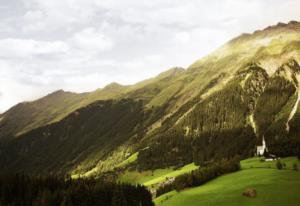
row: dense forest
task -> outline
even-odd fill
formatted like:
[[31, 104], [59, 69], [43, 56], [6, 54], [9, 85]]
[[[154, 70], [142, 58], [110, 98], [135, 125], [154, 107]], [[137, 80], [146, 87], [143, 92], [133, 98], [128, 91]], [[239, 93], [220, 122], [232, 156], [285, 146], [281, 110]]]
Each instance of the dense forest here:
[[151, 195], [145, 187], [137, 185], [136, 187], [128, 184], [119, 184], [106, 182], [99, 179], [80, 179], [74, 180], [69, 178], [65, 178], [57, 176], [30, 176], [23, 174], [17, 174], [13, 175], [0, 175], [0, 205], [3, 206], [77, 206], [94, 206], [98, 205], [105, 206], [153, 206]]

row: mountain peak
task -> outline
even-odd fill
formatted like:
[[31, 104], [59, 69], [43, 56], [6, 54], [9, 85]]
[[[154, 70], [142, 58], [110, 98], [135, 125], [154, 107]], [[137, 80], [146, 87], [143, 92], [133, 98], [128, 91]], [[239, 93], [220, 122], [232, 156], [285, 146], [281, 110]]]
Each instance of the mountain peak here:
[[252, 33], [243, 33], [240, 35], [232, 39], [229, 43], [239, 43], [244, 40], [253, 39], [253, 37], [260, 36], [266, 37], [269, 35], [276, 34], [277, 32], [281, 32], [298, 31], [300, 30], [300, 22], [296, 21], [292, 20], [294, 21], [290, 21], [287, 23], [280, 22], [274, 25], [269, 26], [261, 30], [260, 29], [255, 31]]
[[124, 87], [124, 86], [116, 82], [113, 82], [109, 84], [104, 87], [103, 89], [114, 89], [122, 87]]
[[265, 28], [265, 29], [262, 30], [264, 31], [270, 31], [280, 29], [291, 29], [295, 28], [300, 27], [300, 22], [296, 21], [291, 21], [287, 23], [280, 22], [275, 25], [270, 26]]
[[60, 89], [55, 91], [51, 93], [50, 92], [50, 96], [52, 93], [53, 95], [56, 94], [61, 94], [66, 92], [62, 89]]
[[[43, 97], [37, 100], [39, 100], [46, 99], [50, 97], [57, 97], [67, 95], [79, 95], [79, 93], [72, 92], [63, 90], [64, 89], [60, 89], [55, 91], [51, 93], [50, 93], [44, 97]], [[83, 92], [82, 94], [84, 94]]]

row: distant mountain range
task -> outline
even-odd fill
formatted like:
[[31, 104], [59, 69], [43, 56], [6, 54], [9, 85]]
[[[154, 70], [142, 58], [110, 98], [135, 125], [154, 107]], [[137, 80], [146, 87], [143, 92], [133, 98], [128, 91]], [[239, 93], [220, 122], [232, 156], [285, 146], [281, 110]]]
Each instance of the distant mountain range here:
[[299, 151], [300, 119], [300, 65], [300, 23], [293, 21], [286, 24], [281, 23], [250, 34], [243, 34], [231, 40], [209, 55], [197, 61], [186, 69], [173, 68], [155, 77], [130, 86], [124, 86], [114, 83], [90, 93], [78, 94], [59, 90], [36, 101], [21, 103], [0, 115], [0, 164], [3, 172], [20, 171], [35, 173], [65, 173], [75, 175], [96, 176], [103, 172], [114, 170], [132, 154], [137, 154], [136, 160], [130, 161], [130, 165], [141, 170], [183, 165], [192, 162], [199, 164], [218, 159], [238, 155], [245, 157], [254, 155], [256, 146], [262, 144], [262, 138], [265, 138], [269, 152], [282, 156], [294, 155]]

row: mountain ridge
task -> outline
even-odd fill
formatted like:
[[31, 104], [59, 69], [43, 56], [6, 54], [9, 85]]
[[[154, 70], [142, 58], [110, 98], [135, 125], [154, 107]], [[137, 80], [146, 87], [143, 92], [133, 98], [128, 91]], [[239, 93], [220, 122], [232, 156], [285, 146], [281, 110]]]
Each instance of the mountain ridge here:
[[[72, 112], [81, 107], [83, 107], [95, 101], [109, 99], [118, 98], [122, 95], [124, 96], [131, 91], [137, 90], [141, 87], [153, 82], [161, 80], [161, 79], [175, 76], [180, 70], [173, 68], [162, 73], [155, 78], [148, 79], [133, 85], [122, 85], [115, 82], [111, 83], [100, 89], [90, 92], [78, 93], [61, 90], [55, 91], [43, 97], [33, 101], [21, 102], [11, 108], [7, 111], [1, 114], [2, 124], [0, 121], [0, 139], [6, 136], [17, 136], [30, 130], [54, 122], [58, 121], [65, 117]], [[6, 125], [11, 123], [2, 123], [5, 121], [3, 120], [11, 122], [18, 122], [19, 125], [12, 128], [7, 128]], [[38, 116], [33, 114], [39, 112], [42, 117], [40, 120]], [[53, 118], [49, 118], [49, 113], [54, 112]], [[27, 116], [23, 114], [23, 110], [27, 112]], [[57, 108], [57, 105], [62, 105], [62, 108]], [[30, 125], [30, 121], [34, 123], [34, 125]], [[17, 117], [13, 117], [16, 113]]]
[[[136, 160], [130, 163], [130, 167], [141, 170], [183, 165], [194, 162], [198, 165], [225, 157], [229, 158], [237, 154], [246, 158], [254, 155], [256, 146], [260, 144], [265, 137], [269, 151], [280, 156], [297, 155], [300, 131], [297, 127], [300, 121], [300, 109], [297, 103], [298, 94], [298, 81], [300, 49], [298, 46], [300, 34], [300, 24], [293, 21], [287, 24], [279, 24], [260, 31], [256, 31], [249, 35], [242, 35], [228, 42], [215, 51], [203, 58], [194, 62], [187, 69], [173, 68], [155, 77], [138, 83], [134, 85], [125, 86], [114, 83], [92, 93], [86, 93], [82, 96], [71, 93], [66, 94], [77, 96], [67, 105], [63, 105], [59, 111], [64, 111], [46, 122], [40, 121], [38, 125], [20, 134], [18, 138], [8, 141], [8, 146], [3, 146], [0, 162], [7, 171], [14, 170], [20, 170], [28, 164], [27, 171], [46, 172], [42, 166], [35, 169], [34, 164], [43, 164], [43, 160], [36, 157], [41, 146], [50, 153], [54, 151], [52, 163], [46, 170], [57, 171], [75, 175], [98, 175], [103, 172], [111, 171], [131, 154], [137, 154]], [[84, 153], [84, 147], [77, 145], [78, 155], [65, 143], [66, 152], [56, 151], [54, 145], [63, 142], [67, 131], [68, 141], [77, 142], [84, 142], [91, 154]], [[5, 120], [14, 114], [18, 117], [26, 114], [23, 110], [7, 115], [1, 115], [0, 131], [5, 131], [13, 124]], [[46, 143], [39, 143], [50, 130], [57, 135], [47, 139]], [[36, 119], [26, 117], [23, 126], [27, 124], [28, 119], [36, 123]], [[59, 90], [54, 96], [56, 97], [66, 93]], [[64, 97], [55, 99], [57, 103], [65, 101]], [[110, 126], [100, 129], [105, 122], [109, 122]], [[46, 108], [56, 108], [56, 105], [49, 104]], [[118, 117], [118, 113], [123, 114], [125, 121]], [[123, 108], [129, 113], [123, 113], [119, 108]], [[129, 127], [130, 131], [124, 129], [123, 124]], [[17, 131], [21, 129], [12, 127], [12, 131]], [[130, 119], [138, 118], [139, 122]], [[66, 131], [62, 128], [73, 128]], [[95, 123], [91, 118], [95, 115]], [[46, 110], [42, 115], [49, 114]], [[59, 154], [65, 157], [60, 159]]]

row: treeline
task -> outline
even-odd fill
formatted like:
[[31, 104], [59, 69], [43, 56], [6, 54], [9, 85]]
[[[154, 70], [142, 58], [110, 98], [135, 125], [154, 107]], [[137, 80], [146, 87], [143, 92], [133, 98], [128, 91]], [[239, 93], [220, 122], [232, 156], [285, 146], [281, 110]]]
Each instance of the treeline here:
[[39, 177], [35, 177], [22, 174], [17, 174], [13, 175], [0, 175], [0, 205], [3, 206], [77, 206], [94, 206], [98, 205], [105, 206], [153, 206], [151, 195], [145, 187], [137, 185], [136, 187], [128, 184], [123, 184], [109, 183], [102, 180], [88, 179], [80, 179], [74, 180], [70, 178], [66, 179], [62, 177], [55, 176]]
[[162, 186], [157, 189], [156, 194], [157, 197], [163, 194], [171, 191], [175, 189], [175, 190], [180, 191], [187, 188], [199, 186], [219, 176], [229, 173], [237, 171], [240, 169], [240, 159], [239, 157], [235, 157], [233, 158], [228, 160], [224, 159], [216, 162], [210, 163], [210, 164], [193, 171], [190, 173], [181, 175], [175, 178], [174, 182]]

